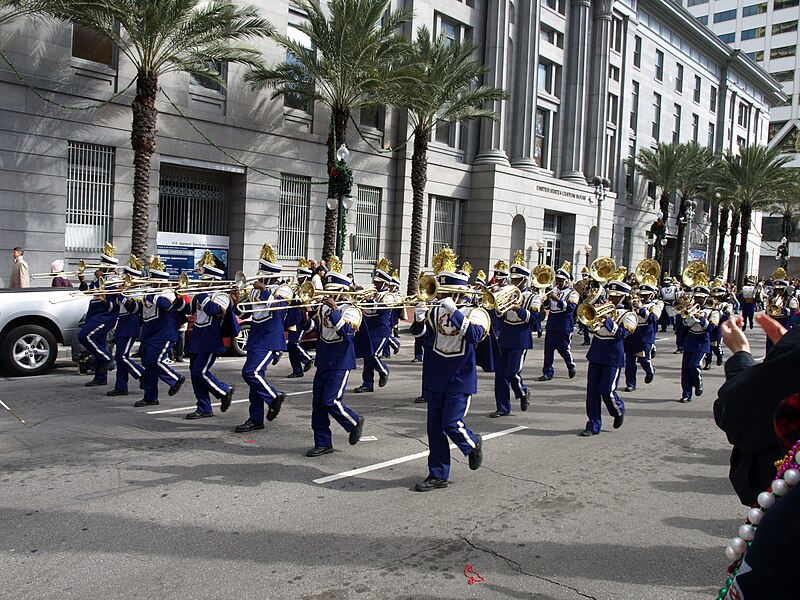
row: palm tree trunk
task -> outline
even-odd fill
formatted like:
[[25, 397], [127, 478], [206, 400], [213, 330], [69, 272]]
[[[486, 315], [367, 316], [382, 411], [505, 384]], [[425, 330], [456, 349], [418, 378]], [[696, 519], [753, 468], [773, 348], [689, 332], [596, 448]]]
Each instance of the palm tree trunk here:
[[668, 194], [662, 193], [659, 200], [659, 207], [663, 221], [666, 225], [668, 223], [669, 211], [670, 200]]
[[427, 164], [428, 132], [417, 128], [414, 133], [414, 142], [411, 173], [412, 196], [413, 200], [410, 251], [407, 290], [408, 295], [416, 294], [418, 290], [418, 279], [421, 266], [422, 236], [425, 186], [427, 182]]
[[716, 251], [717, 241], [719, 234], [719, 206], [716, 202], [712, 202], [709, 218], [710, 218], [710, 228], [707, 247], [708, 255], [710, 260], [708, 262], [710, 275], [717, 274], [719, 270]]
[[729, 282], [733, 282], [735, 273], [734, 274], [735, 263], [734, 259], [738, 233], [739, 232], [740, 216], [739, 210], [735, 210], [732, 215], [731, 220], [731, 228], [730, 233], [731, 233], [728, 259], [729, 259], [727, 279]]
[[[331, 171], [336, 162], [336, 152], [341, 144], [346, 143], [346, 133], [349, 116], [349, 112], [345, 111], [332, 111], [329, 133], [326, 144], [327, 150], [327, 167], [328, 177], [331, 178]], [[323, 260], [328, 261], [335, 254], [336, 246], [336, 239], [338, 223], [338, 213], [337, 209], [326, 209], [322, 256]]]
[[741, 288], [746, 273], [747, 263], [747, 242], [751, 226], [752, 208], [746, 205], [741, 208], [741, 221], [739, 255], [739, 261], [737, 273], [737, 287]]
[[149, 214], [149, 201], [151, 160], [156, 146], [157, 116], [158, 112], [155, 103], [158, 86], [158, 78], [154, 73], [140, 70], [137, 74], [136, 96], [132, 104], [132, 123], [131, 142], [134, 153], [134, 162], [133, 199], [131, 253], [143, 260], [147, 253]]
[[716, 254], [716, 273], [721, 274], [723, 270], [725, 257], [725, 250], [724, 245], [728, 227], [728, 221], [730, 214], [730, 207], [724, 206], [720, 211], [718, 230], [718, 236]]
[[[664, 233], [663, 238], [665, 239], [667, 230], [669, 211], [669, 195], [662, 193], [659, 199], [659, 209], [661, 213], [660, 219], [664, 225]], [[661, 239], [654, 239], [656, 258], [660, 265], [662, 274], [665, 271], [664, 266], [665, 261], [664, 248], [660, 243]]]
[[681, 272], [684, 265], [682, 265], [683, 255], [683, 247], [686, 228], [686, 223], [681, 220], [686, 217], [686, 200], [685, 196], [681, 196], [681, 199], [676, 220], [677, 224], [675, 259], [674, 261], [676, 272]]

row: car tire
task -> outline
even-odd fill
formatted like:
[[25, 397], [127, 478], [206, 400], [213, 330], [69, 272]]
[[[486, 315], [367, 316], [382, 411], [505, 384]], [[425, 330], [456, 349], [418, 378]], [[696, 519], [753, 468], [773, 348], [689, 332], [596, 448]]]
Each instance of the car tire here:
[[231, 341], [230, 350], [233, 355], [243, 357], [247, 355], [246, 346], [249, 335], [250, 324], [242, 324], [240, 327], [240, 331], [235, 338]]
[[0, 344], [0, 361], [8, 372], [14, 376], [31, 376], [43, 374], [52, 368], [58, 355], [58, 347], [55, 338], [51, 332], [42, 326], [30, 324], [17, 327], [12, 330], [5, 336]]

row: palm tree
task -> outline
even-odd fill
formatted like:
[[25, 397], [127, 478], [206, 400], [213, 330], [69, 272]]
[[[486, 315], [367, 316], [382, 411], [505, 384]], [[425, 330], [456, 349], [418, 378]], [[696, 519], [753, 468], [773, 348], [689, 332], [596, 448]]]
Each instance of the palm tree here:
[[792, 159], [780, 155], [777, 149], [771, 150], [764, 146], [742, 146], [739, 150], [739, 154], [735, 155], [729, 151], [725, 154], [721, 162], [720, 186], [722, 194], [730, 198], [738, 207], [740, 215], [740, 228], [739, 261], [736, 279], [737, 286], [741, 287], [747, 267], [747, 243], [752, 221], [752, 211], [769, 206], [781, 197], [784, 191], [792, 185], [792, 171], [784, 167]]
[[[17, 17], [28, 14], [37, 14], [46, 13], [46, 9], [51, 8], [55, 8], [59, 3], [54, 0], [41, 1], [39, 0], [0, 0], [0, 26], [8, 22]], [[61, 6], [68, 4], [70, 0], [62, 0]]]
[[[766, 208], [769, 214], [781, 217], [781, 228], [782, 236], [789, 240], [797, 233], [797, 220], [800, 215], [800, 177], [795, 176], [791, 186], [787, 187], [782, 195]], [[794, 175], [799, 175], [795, 171]]]
[[[311, 40], [311, 49], [286, 35], [274, 33], [270, 37], [292, 57], [271, 68], [257, 68], [246, 76], [254, 88], [268, 87], [274, 90], [273, 97], [289, 96], [306, 103], [318, 102], [330, 108], [331, 118], [327, 143], [327, 171], [330, 177], [336, 162], [335, 154], [340, 145], [346, 142], [348, 122], [353, 111], [362, 107], [377, 106], [391, 102], [389, 89], [411, 83], [401, 66], [408, 53], [409, 42], [397, 34], [399, 26], [411, 19], [412, 12], [405, 10], [389, 12], [391, 0], [328, 0], [328, 16], [317, 0], [291, 0], [291, 4], [306, 15], [308, 21], [296, 27]], [[337, 211], [328, 209], [326, 214], [322, 257], [327, 260], [334, 254], [336, 242]]]
[[[711, 188], [710, 183], [713, 177], [711, 172], [714, 161], [714, 153], [709, 149], [694, 143], [681, 145], [677, 153], [679, 158], [678, 163], [680, 167], [678, 171], [678, 187], [681, 198], [678, 212], [675, 263], [676, 267], [682, 265], [683, 247], [686, 228], [688, 224], [686, 217], [686, 209], [687, 201], [697, 199], [701, 197], [707, 197]], [[691, 243], [690, 239], [687, 243]]]
[[[736, 274], [735, 270], [736, 262], [734, 258], [736, 250], [737, 234], [738, 236], [741, 220], [741, 211], [738, 205], [731, 203], [731, 216], [730, 239], [729, 245], [727, 281], [732, 282], [735, 280]], [[741, 289], [741, 282], [737, 282], [737, 288]]]
[[479, 85], [480, 79], [488, 70], [476, 56], [477, 45], [470, 43], [450, 43], [442, 36], [433, 41], [429, 30], [423, 26], [418, 30], [413, 49], [412, 63], [417, 73], [418, 84], [403, 89], [399, 104], [408, 109], [414, 135], [411, 175], [413, 206], [407, 293], [411, 295], [417, 292], [422, 250], [422, 230], [425, 188], [427, 181], [427, 155], [429, 139], [437, 123], [454, 123], [477, 119], [499, 119], [494, 109], [484, 107], [507, 97], [506, 92], [500, 88]]
[[263, 37], [272, 31], [271, 25], [259, 16], [258, 9], [252, 6], [239, 6], [232, 0], [78, 0], [50, 2], [41, 1], [47, 12], [83, 25], [110, 39], [136, 68], [136, 93], [132, 105], [133, 112], [131, 138], [134, 158], [132, 253], [142, 258], [147, 253], [147, 242], [151, 159], [156, 146], [158, 112], [155, 105], [160, 77], [170, 72], [184, 72], [208, 78], [222, 85], [226, 84], [219, 72], [219, 65], [231, 63], [257, 67], [262, 63], [258, 49], [245, 44], [245, 40]]

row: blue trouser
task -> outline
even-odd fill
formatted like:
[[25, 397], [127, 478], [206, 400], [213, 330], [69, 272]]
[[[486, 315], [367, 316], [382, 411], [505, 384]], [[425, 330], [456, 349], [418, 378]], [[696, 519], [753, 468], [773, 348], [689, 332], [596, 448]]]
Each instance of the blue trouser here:
[[544, 363], [542, 371], [543, 375], [547, 377], [552, 378], [554, 374], [554, 355], [556, 350], [564, 360], [568, 370], [575, 370], [575, 364], [571, 352], [571, 336], [570, 332], [560, 331], [553, 331], [547, 330], [545, 334], [544, 353]]
[[420, 362], [423, 358], [423, 345], [422, 338], [415, 338], [414, 345], [414, 358]]
[[170, 357], [170, 351], [175, 342], [171, 341], [158, 341], [156, 342], [143, 342], [140, 347], [140, 355], [144, 372], [144, 400], [149, 401], [158, 400], [158, 380], [160, 379], [170, 386], [174, 386], [180, 378], [179, 374], [163, 362]]
[[106, 323], [94, 321], [88, 321], [82, 328], [78, 334], [78, 340], [92, 355], [95, 359], [96, 364], [94, 378], [95, 381], [107, 382], [107, 371], [106, 367], [112, 358], [108, 351], [108, 338], [109, 328]]
[[287, 343], [289, 358], [293, 373], [302, 373], [306, 364], [312, 360], [311, 356], [306, 352], [298, 342], [290, 342]]
[[584, 344], [587, 345], [591, 343], [590, 336], [590, 331], [588, 327], [579, 322], [578, 325], [578, 332], [583, 335]]
[[212, 374], [210, 370], [218, 356], [214, 353], [190, 353], [190, 369], [192, 385], [197, 402], [197, 411], [201, 413], [207, 413], [212, 411], [210, 394], [214, 395], [217, 399], [228, 393], [230, 386], [220, 380]]
[[721, 343], [717, 340], [718, 341], [712, 341], [710, 347], [710, 351], [707, 356], [706, 360], [709, 365], [713, 354], [721, 361], [724, 355], [724, 350]]
[[652, 352], [653, 344], [649, 344], [645, 343], [645, 349], [643, 356], [637, 355], [642, 353], [626, 353], [626, 361], [625, 372], [626, 386], [630, 388], [637, 388], [637, 363], [642, 367], [646, 375], [650, 375], [654, 373], [654, 369], [652, 363]]
[[744, 320], [744, 324], [743, 329], [747, 329], [748, 321], [750, 325], [750, 329], [753, 329], [754, 325], [754, 317], [756, 309], [755, 303], [748, 304], [742, 302], [741, 309], [742, 316]]
[[684, 340], [685, 338], [683, 330], [684, 329], [683, 320], [680, 316], [676, 316], [675, 323], [675, 330], [676, 346], [676, 350], [683, 351]]
[[515, 398], [519, 399], [526, 395], [528, 390], [523, 381], [521, 373], [527, 351], [527, 349], [502, 349], [495, 356], [495, 395], [497, 411], [511, 412], [510, 389], [514, 392]]
[[384, 359], [390, 357], [390, 351], [398, 352], [400, 348], [400, 341], [396, 338], [392, 336], [387, 338], [387, 343], [384, 347], [383, 354]]
[[135, 337], [116, 337], [115, 355], [116, 369], [115, 390], [128, 391], [128, 379], [129, 375], [136, 380], [140, 379], [144, 373], [143, 367], [134, 361], [130, 356], [130, 352], [136, 339]]
[[318, 368], [314, 377], [311, 422], [314, 438], [315, 447], [325, 447], [332, 446], [332, 435], [330, 427], [330, 417], [334, 418], [348, 433], [355, 428], [360, 417], [343, 403], [343, 395], [349, 376], [349, 370], [326, 370]]
[[661, 315], [659, 318], [658, 323], [660, 326], [660, 332], [666, 332], [668, 326], [674, 327], [674, 317], [669, 315], [665, 307]]
[[681, 374], [682, 398], [692, 399], [693, 392], [693, 388], [699, 387], [702, 380], [701, 370], [703, 360], [706, 354], [702, 349], [698, 351], [684, 351], [682, 359]]
[[625, 406], [616, 392], [618, 379], [622, 369], [617, 367], [588, 362], [587, 381], [586, 410], [588, 418], [585, 429], [594, 433], [599, 433], [602, 425], [601, 414], [601, 401], [605, 404], [610, 415], [619, 416], [625, 413]]
[[423, 395], [427, 401], [427, 431], [430, 450], [428, 460], [429, 476], [445, 480], [449, 479], [450, 463], [450, 449], [448, 439], [455, 443], [464, 455], [468, 456], [475, 449], [477, 442], [477, 437], [465, 424], [463, 420], [469, 410], [471, 395], [464, 393], [454, 393], [450, 394], [423, 389]]
[[362, 375], [362, 382], [365, 387], [370, 388], [374, 388], [374, 374], [376, 370], [382, 376], [388, 376], [389, 372], [388, 368], [381, 358], [384, 347], [388, 344], [388, 338], [372, 339], [372, 344], [374, 351], [373, 356], [364, 356], [364, 365]]
[[265, 403], [269, 405], [278, 395], [277, 390], [268, 383], [264, 376], [267, 367], [275, 357], [277, 351], [249, 349], [247, 353], [247, 357], [242, 370], [242, 377], [249, 387], [249, 416], [252, 423], [263, 424]]

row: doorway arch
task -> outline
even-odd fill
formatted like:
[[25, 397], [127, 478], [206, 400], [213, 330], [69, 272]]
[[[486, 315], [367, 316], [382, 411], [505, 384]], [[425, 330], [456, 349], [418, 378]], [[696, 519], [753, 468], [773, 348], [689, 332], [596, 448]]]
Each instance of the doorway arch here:
[[524, 216], [518, 213], [512, 220], [511, 233], [511, 241], [510, 254], [509, 258], [512, 259], [516, 250], [521, 249], [525, 253], [526, 227], [526, 222]]

